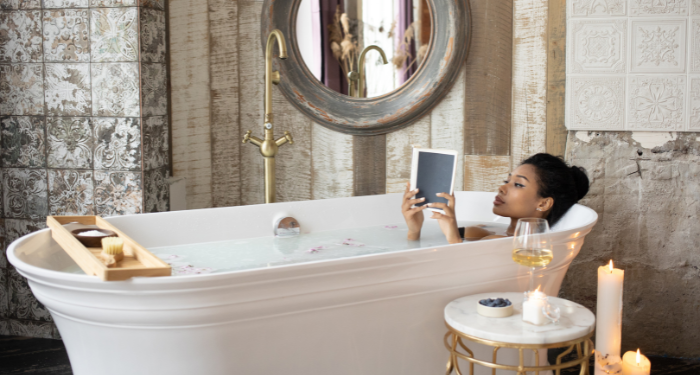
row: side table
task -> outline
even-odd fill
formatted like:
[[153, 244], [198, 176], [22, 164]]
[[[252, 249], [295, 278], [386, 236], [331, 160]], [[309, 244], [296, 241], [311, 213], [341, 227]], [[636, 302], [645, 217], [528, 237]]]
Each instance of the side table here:
[[[560, 374], [561, 369], [581, 365], [581, 375], [588, 375], [588, 363], [593, 351], [594, 346], [591, 340], [595, 325], [595, 315], [583, 306], [567, 300], [549, 296], [549, 302], [560, 307], [562, 315], [557, 324], [535, 326], [522, 321], [522, 311], [523, 293], [485, 293], [460, 298], [451, 302], [445, 307], [444, 316], [448, 331], [444, 338], [445, 346], [451, 353], [446, 367], [448, 375], [455, 371], [458, 375], [463, 375], [459, 367], [458, 358], [469, 362], [469, 375], [474, 374], [474, 363], [493, 369], [491, 374], [495, 375], [497, 369], [514, 371], [519, 375], [525, 375], [528, 371], [539, 375], [539, 371], [556, 370], [556, 375]], [[477, 314], [477, 304], [480, 299], [497, 297], [510, 299], [514, 306], [514, 315], [504, 318], [489, 318]], [[493, 357], [491, 362], [475, 358], [465, 341], [481, 344], [493, 347]], [[518, 349], [519, 362], [517, 366], [497, 363], [498, 350], [502, 348]], [[539, 349], [568, 348], [557, 357], [555, 365], [539, 365]], [[533, 350], [536, 359], [535, 366], [524, 366], [524, 350]], [[562, 358], [576, 349], [578, 358], [561, 364]]]

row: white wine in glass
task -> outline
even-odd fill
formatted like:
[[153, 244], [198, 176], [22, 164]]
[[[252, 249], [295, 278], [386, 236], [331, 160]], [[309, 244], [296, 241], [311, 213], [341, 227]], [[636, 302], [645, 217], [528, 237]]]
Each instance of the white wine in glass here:
[[551, 240], [548, 223], [545, 219], [535, 218], [519, 219], [514, 232], [512, 259], [517, 263], [530, 268], [531, 272], [530, 277], [530, 290], [534, 289], [534, 278], [535, 268], [547, 266], [553, 259]]

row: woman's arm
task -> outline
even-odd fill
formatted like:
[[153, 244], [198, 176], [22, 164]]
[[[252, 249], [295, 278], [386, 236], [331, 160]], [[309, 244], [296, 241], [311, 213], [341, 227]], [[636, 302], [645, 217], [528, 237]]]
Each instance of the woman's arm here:
[[418, 240], [420, 237], [421, 230], [424, 219], [423, 210], [428, 207], [425, 205], [419, 207], [411, 208], [412, 205], [422, 202], [425, 198], [413, 199], [409, 199], [419, 192], [419, 188], [412, 191], [409, 190], [409, 183], [407, 183], [405, 193], [403, 197], [401, 210], [408, 227], [408, 240]]
[[445, 193], [438, 193], [437, 196], [447, 199], [449, 203], [431, 203], [426, 206], [433, 208], [437, 208], [442, 209], [444, 213], [434, 212], [431, 218], [437, 219], [441, 229], [450, 244], [460, 243], [463, 242], [458, 229], [455, 212], [454, 213], [455, 201], [455, 196]]

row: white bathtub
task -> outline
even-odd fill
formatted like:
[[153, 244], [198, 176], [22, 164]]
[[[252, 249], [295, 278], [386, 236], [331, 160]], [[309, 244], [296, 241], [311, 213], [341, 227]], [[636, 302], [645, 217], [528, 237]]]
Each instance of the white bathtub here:
[[[136, 278], [121, 282], [101, 282], [97, 277], [59, 272], [74, 263], [51, 238], [48, 229], [21, 238], [9, 246], [8, 259], [28, 281], [33, 293], [50, 311], [65, 342], [75, 375], [138, 374], [368, 374], [442, 374], [448, 355], [442, 343], [444, 332], [443, 307], [453, 299], [475, 293], [526, 290], [527, 272], [511, 260], [511, 239], [499, 239], [252, 270], [201, 275], [153, 278]], [[270, 236], [274, 219], [283, 213], [297, 217], [304, 231], [318, 232], [338, 228], [357, 228], [402, 222], [399, 194], [113, 217], [108, 220], [146, 247], [152, 247]], [[556, 295], [568, 267], [598, 218], [595, 211], [577, 204], [554, 229], [554, 259], [539, 281], [547, 294]], [[458, 220], [491, 222], [500, 219], [490, 212], [494, 193], [456, 192]]]

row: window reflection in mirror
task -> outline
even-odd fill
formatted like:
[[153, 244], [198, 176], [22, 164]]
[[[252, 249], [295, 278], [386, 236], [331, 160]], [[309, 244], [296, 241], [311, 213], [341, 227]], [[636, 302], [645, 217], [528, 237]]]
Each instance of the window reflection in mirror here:
[[[402, 86], [419, 68], [428, 51], [431, 33], [430, 15], [427, 0], [301, 0], [297, 18], [296, 42], [304, 62], [313, 75], [326, 86], [341, 94], [367, 98], [377, 97], [391, 92]], [[371, 46], [376, 46], [383, 51], [387, 60], [385, 65], [379, 49], [367, 49], [364, 61], [364, 72], [360, 71], [360, 62], [362, 51]]]

